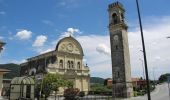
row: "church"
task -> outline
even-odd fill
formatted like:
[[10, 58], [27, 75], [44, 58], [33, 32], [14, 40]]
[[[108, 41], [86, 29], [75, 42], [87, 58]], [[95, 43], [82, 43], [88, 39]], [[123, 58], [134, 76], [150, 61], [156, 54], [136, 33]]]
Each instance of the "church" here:
[[36, 80], [42, 80], [44, 75], [47, 73], [58, 73], [62, 75], [67, 79], [73, 82], [73, 87], [76, 88], [80, 89], [80, 91], [85, 91], [83, 92], [88, 93], [90, 84], [90, 80], [89, 67], [83, 63], [83, 57], [84, 55], [82, 47], [80, 44], [74, 37], [70, 36], [68, 37], [66, 37], [60, 40], [56, 46], [55, 50], [42, 54], [27, 59], [27, 62], [21, 64], [20, 76], [26, 76], [31, 75], [29, 76], [34, 76]]

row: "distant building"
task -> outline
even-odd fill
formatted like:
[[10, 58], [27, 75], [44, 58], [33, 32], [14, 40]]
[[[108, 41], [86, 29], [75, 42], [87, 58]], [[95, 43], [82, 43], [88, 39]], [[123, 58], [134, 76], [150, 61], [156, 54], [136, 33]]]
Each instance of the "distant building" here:
[[3, 86], [1, 95], [4, 96], [8, 96], [9, 94], [10, 84], [12, 79], [3, 79]]
[[0, 97], [2, 94], [3, 82], [3, 75], [9, 72], [10, 72], [10, 70], [4, 69], [0, 69]]
[[111, 78], [108, 78], [104, 80], [104, 85], [110, 87], [113, 85], [112, 80]]
[[145, 88], [146, 86], [146, 80], [145, 80], [141, 78], [132, 78], [132, 83], [134, 90], [140, 90]]
[[[88, 66], [83, 63], [83, 59], [84, 53], [82, 47], [78, 41], [74, 38], [70, 36], [71, 37], [66, 37], [60, 40], [56, 46], [56, 50], [52, 51], [38, 55], [34, 57], [28, 58], [26, 63], [22, 63], [21, 66], [21, 70], [20, 72], [21, 76], [25, 76], [30, 75], [35, 76], [36, 80], [40, 80], [42, 79], [44, 74], [49, 73], [58, 73], [62, 75], [67, 79], [73, 82], [74, 86], [72, 87], [77, 88], [79, 88], [81, 92], [82, 91], [85, 91], [86, 93], [89, 91], [90, 79], [89, 69]], [[62, 89], [61, 91], [63, 91]]]
[[[140, 90], [145, 88], [146, 84], [146, 80], [145, 80], [141, 78], [131, 78], [132, 82], [132, 83], [134, 90], [138, 90], [136, 89]], [[113, 83], [111, 82], [113, 82], [111, 78], [108, 78], [104, 80], [104, 85], [109, 87], [113, 86]]]

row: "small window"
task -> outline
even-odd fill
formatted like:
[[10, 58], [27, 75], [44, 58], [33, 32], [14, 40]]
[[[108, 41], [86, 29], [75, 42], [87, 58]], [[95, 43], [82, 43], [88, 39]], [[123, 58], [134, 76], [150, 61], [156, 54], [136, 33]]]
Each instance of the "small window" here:
[[71, 69], [70, 68], [71, 66], [70, 65], [70, 61], [68, 61], [67, 64], [67, 68]]
[[80, 69], [80, 62], [77, 63], [77, 68]]
[[121, 13], [121, 21], [124, 22], [124, 15], [125, 14]]
[[118, 17], [116, 13], [113, 13], [112, 18], [113, 23], [116, 24], [118, 23]]
[[35, 74], [32, 70], [31, 75], [32, 76], [36, 75]]
[[118, 50], [118, 45], [117, 46], [116, 44], [115, 49]]
[[51, 63], [54, 64], [56, 60], [56, 56], [53, 56], [49, 59], [51, 59]]
[[60, 60], [59, 64], [59, 68], [63, 68], [63, 60]]
[[71, 68], [74, 68], [74, 63], [75, 62], [71, 61]]
[[120, 72], [118, 70], [117, 75], [118, 79], [120, 76]]

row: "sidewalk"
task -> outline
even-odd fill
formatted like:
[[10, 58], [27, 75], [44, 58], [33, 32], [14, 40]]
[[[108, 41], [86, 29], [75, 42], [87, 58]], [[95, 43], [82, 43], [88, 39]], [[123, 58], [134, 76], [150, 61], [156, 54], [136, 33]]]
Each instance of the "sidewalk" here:
[[1, 96], [0, 95], [0, 100], [9, 100], [7, 99], [6, 99]]

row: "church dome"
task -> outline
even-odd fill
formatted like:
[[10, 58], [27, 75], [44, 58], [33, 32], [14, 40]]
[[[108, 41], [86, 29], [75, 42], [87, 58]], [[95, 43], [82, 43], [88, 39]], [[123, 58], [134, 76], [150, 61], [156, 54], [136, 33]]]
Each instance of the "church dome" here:
[[56, 46], [56, 51], [62, 52], [66, 52], [70, 53], [77, 54], [84, 56], [83, 50], [81, 45], [80, 44], [74, 37], [70, 36], [68, 37], [66, 37], [60, 40]]

